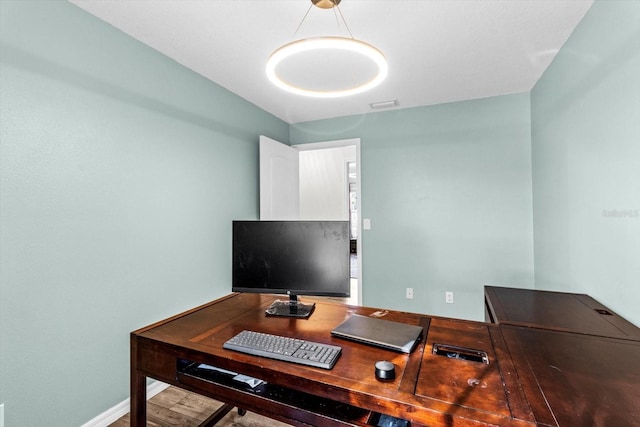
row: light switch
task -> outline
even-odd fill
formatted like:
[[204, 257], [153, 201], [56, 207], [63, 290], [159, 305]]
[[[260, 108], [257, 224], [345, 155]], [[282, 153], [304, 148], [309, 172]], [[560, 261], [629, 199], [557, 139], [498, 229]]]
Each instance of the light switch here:
[[371, 228], [371, 220], [366, 218], [364, 219], [363, 220], [363, 229], [366, 230], [370, 230]]

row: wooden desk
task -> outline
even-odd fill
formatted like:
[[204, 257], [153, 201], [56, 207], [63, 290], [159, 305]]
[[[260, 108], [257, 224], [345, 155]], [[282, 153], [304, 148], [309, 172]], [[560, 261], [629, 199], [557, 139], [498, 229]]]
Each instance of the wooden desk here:
[[[409, 313], [389, 311], [385, 319], [423, 326], [426, 336], [416, 350], [408, 355], [331, 337], [330, 331], [351, 314], [371, 315], [377, 309], [351, 306], [316, 299], [317, 307], [309, 320], [267, 317], [263, 313], [275, 298], [266, 295], [234, 294], [131, 333], [131, 421], [133, 427], [146, 425], [146, 378], [150, 377], [293, 425], [338, 426], [369, 426], [380, 413], [410, 421], [412, 426], [530, 426], [535, 425], [535, 416], [524, 395], [499, 327], [491, 324], [433, 317]], [[331, 371], [232, 352], [221, 348], [224, 342], [244, 329], [295, 337], [337, 345], [343, 348], [342, 356]], [[260, 392], [228, 379], [199, 377], [183, 370], [189, 362], [204, 363], [264, 380], [268, 383]], [[490, 363], [456, 359], [432, 354], [433, 343], [442, 343], [486, 351]], [[378, 382], [374, 376], [374, 363], [379, 360], [391, 360], [396, 366], [396, 379], [390, 382]]]
[[537, 422], [546, 426], [640, 426], [640, 342], [638, 341], [515, 326], [500, 324], [501, 329], [528, 401], [532, 408]]
[[586, 294], [580, 294], [485, 286], [486, 320], [498, 323], [527, 400], [533, 411], [536, 420], [540, 425], [561, 426], [640, 426], [640, 329]]
[[503, 287], [485, 286], [485, 320], [489, 322], [546, 329], [584, 334], [635, 340], [640, 340], [640, 329], [588, 295], [584, 294], [567, 293]]

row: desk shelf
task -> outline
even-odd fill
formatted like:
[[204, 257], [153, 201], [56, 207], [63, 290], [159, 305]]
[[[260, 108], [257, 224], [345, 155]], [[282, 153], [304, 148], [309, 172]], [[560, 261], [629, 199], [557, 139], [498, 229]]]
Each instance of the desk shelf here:
[[[233, 375], [227, 374], [213, 370], [200, 368], [201, 363], [184, 360], [178, 360], [177, 385], [195, 392], [215, 390], [224, 393], [225, 400], [241, 408], [285, 422], [304, 421], [312, 425], [369, 426], [371, 422], [377, 419], [379, 414], [347, 404], [316, 396], [278, 385], [265, 382], [253, 388], [247, 384], [233, 379]], [[286, 416], [295, 407], [295, 419]], [[265, 405], [265, 399], [269, 400], [269, 405]], [[301, 421], [301, 411], [305, 419]]]

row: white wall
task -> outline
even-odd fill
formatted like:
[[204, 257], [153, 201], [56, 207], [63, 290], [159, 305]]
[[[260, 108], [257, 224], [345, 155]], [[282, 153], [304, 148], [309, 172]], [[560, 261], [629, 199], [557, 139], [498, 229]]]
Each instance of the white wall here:
[[300, 218], [304, 220], [349, 220], [348, 180], [347, 162], [356, 162], [356, 146], [350, 146], [300, 152]]

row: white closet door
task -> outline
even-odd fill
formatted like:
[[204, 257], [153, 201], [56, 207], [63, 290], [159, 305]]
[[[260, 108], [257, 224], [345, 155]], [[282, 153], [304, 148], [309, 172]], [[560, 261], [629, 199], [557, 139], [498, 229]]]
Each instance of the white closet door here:
[[260, 136], [260, 220], [294, 220], [299, 219], [299, 155], [298, 150], [279, 142], [264, 136]]

